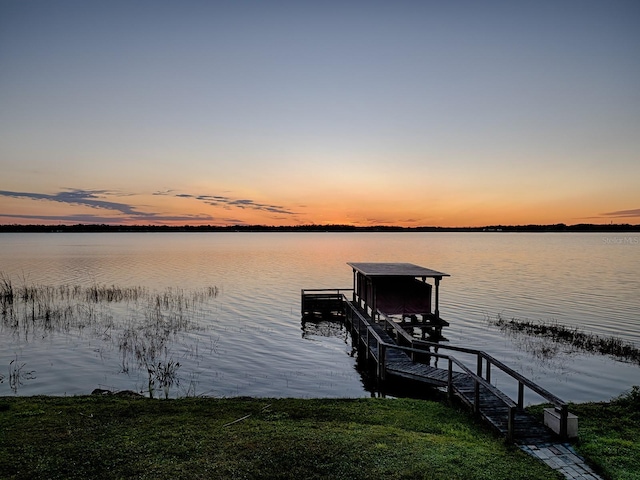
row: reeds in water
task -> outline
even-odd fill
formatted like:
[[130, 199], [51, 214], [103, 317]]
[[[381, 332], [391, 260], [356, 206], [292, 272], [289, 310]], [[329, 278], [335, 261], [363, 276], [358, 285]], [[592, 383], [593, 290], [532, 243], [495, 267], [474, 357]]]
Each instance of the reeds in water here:
[[10, 309], [13, 304], [14, 297], [14, 293], [12, 283], [10, 279], [3, 274], [0, 274], [0, 295], [1, 313], [4, 318], [7, 315]]
[[[18, 337], [39, 338], [53, 331], [68, 332], [74, 329], [79, 332], [90, 326], [93, 333], [106, 341], [116, 341], [122, 357], [122, 372], [128, 372], [130, 360], [134, 362], [136, 367], [148, 372], [148, 393], [153, 397], [154, 391], [163, 390], [166, 397], [171, 386], [180, 382], [177, 373], [181, 363], [173, 360], [170, 347], [180, 333], [192, 331], [200, 328], [194, 318], [202, 314], [201, 306], [219, 295], [218, 287], [213, 286], [192, 290], [171, 287], [157, 293], [140, 286], [126, 287], [114, 285], [61, 285], [57, 286], [29, 284], [25, 283], [16, 287], [11, 278], [0, 272], [0, 330], [4, 328]], [[9, 379], [12, 385], [26, 376], [16, 361]]]
[[153, 320], [157, 323], [169, 324], [173, 330], [184, 328], [188, 317], [202, 304], [218, 295], [218, 288], [213, 286], [191, 291], [169, 288], [162, 292], [151, 292], [142, 286], [126, 287], [114, 285], [94, 285], [88, 286], [70, 285], [50, 286], [24, 283], [16, 287], [7, 275], [0, 273], [0, 315], [4, 324], [23, 325], [28, 322], [33, 326], [63, 330], [76, 326], [81, 328], [100, 320], [97, 307], [113, 304], [125, 304], [135, 311], [146, 309], [147, 320]]
[[[34, 370], [25, 370], [26, 363], [20, 363], [16, 354], [14, 359], [9, 362], [9, 376], [8, 374], [9, 388], [15, 393], [17, 393], [19, 388], [23, 385], [23, 381], [36, 378]], [[0, 372], [0, 384], [4, 383], [6, 377]]]
[[169, 343], [171, 332], [166, 329], [158, 329], [148, 325], [138, 329], [130, 327], [124, 330], [118, 340], [120, 352], [122, 356], [122, 366], [123, 372], [129, 372], [129, 359], [135, 360], [137, 367], [146, 370], [148, 377], [148, 393], [150, 398], [154, 398], [154, 392], [158, 389], [162, 389], [166, 398], [168, 398], [170, 389], [174, 384], [179, 385], [180, 381], [177, 373], [181, 365], [170, 356]]
[[494, 319], [488, 319], [489, 324], [496, 326], [501, 330], [524, 335], [542, 337], [554, 342], [570, 345], [575, 348], [586, 352], [611, 356], [620, 360], [640, 364], [640, 349], [636, 348], [634, 344], [613, 336], [601, 336], [558, 324], [541, 321], [532, 321], [513, 318], [508, 320], [499, 315]]
[[104, 302], [135, 302], [148, 295], [148, 291], [143, 287], [122, 287], [113, 285], [109, 286], [103, 285], [94, 285], [83, 289], [77, 286], [70, 290], [74, 296], [78, 294], [84, 295], [86, 301], [95, 303]]

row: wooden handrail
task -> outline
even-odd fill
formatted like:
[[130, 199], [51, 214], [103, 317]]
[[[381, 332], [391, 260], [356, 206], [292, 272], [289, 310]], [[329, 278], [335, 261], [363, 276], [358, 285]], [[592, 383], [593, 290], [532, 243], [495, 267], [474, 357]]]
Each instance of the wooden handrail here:
[[[547, 390], [528, 379], [519, 373], [484, 351], [462, 347], [448, 345], [444, 345], [439, 343], [416, 339], [412, 339], [413, 345], [420, 345], [462, 352], [478, 356], [482, 358], [516, 380], [544, 398], [556, 406], [561, 407], [568, 404]], [[395, 329], [405, 331], [400, 326], [386, 315], [380, 312], [378, 312], [385, 320], [389, 324]]]
[[452, 379], [452, 364], [455, 364], [474, 381], [476, 392], [474, 402], [474, 412], [480, 413], [479, 398], [479, 386], [481, 385], [493, 392], [495, 396], [503, 402], [507, 408], [508, 412], [508, 430], [507, 434], [510, 440], [513, 436], [515, 426], [513, 421], [515, 409], [517, 406], [514, 401], [483, 378], [470, 370], [463, 362], [452, 356], [433, 352], [427, 352], [423, 349], [403, 346], [395, 344], [391, 344], [382, 340], [374, 330], [369, 328], [370, 322], [358, 311], [352, 308], [352, 310], [358, 318], [358, 323], [363, 322], [367, 327], [367, 332], [373, 336], [377, 343], [377, 355], [374, 355], [378, 377], [384, 381], [386, 370], [384, 366], [385, 362], [386, 349], [394, 349], [410, 353], [428, 354], [433, 357], [446, 358], [449, 362], [448, 386], [450, 395], [455, 388]]
[[[367, 328], [367, 354], [371, 353], [376, 361], [379, 378], [384, 379], [386, 350], [395, 349], [410, 353], [412, 358], [414, 353], [427, 354], [434, 357], [448, 359], [449, 364], [448, 385], [450, 395], [454, 387], [452, 380], [452, 368], [454, 364], [464, 371], [474, 382], [476, 391], [474, 405], [474, 409], [478, 410], [479, 398], [479, 385], [491, 390], [508, 408], [508, 437], [512, 439], [514, 428], [514, 417], [516, 408], [524, 408], [524, 387], [528, 388], [559, 408], [560, 412], [560, 436], [566, 439], [568, 427], [568, 404], [542, 387], [533, 382], [484, 351], [463, 347], [452, 346], [430, 341], [415, 339], [399, 325], [386, 315], [379, 311], [374, 312], [388, 325], [410, 343], [410, 347], [385, 342], [372, 327], [372, 320], [365, 316], [343, 293], [341, 298], [349, 307], [350, 312], [357, 317], [358, 327], [363, 323]], [[491, 364], [518, 382], [518, 399], [517, 403], [490, 383], [490, 370]], [[477, 372], [473, 372], [461, 361], [451, 355], [433, 352], [425, 348], [436, 347], [440, 349], [455, 351], [477, 356], [478, 361]], [[482, 360], [487, 363], [486, 378], [482, 377]], [[374, 341], [375, 349], [369, 347], [371, 336]], [[340, 289], [344, 291], [353, 291], [353, 289]], [[340, 291], [334, 288], [334, 292]]]
[[[418, 346], [433, 347], [465, 353], [477, 356], [478, 362], [477, 372], [473, 373], [464, 365], [452, 356], [452, 361], [462, 368], [470, 375], [474, 378], [482, 378], [482, 360], [486, 361], [486, 379], [482, 379], [487, 385], [490, 385], [490, 366], [493, 365], [518, 382], [518, 395], [517, 408], [524, 408], [524, 387], [528, 388], [559, 408], [561, 417], [560, 433], [561, 437], [566, 438], [568, 431], [568, 404], [558, 397], [489, 354], [483, 351], [469, 348], [454, 346], [412, 338], [400, 325], [383, 313], [378, 311], [378, 315], [385, 320], [386, 324], [389, 325], [414, 347]], [[516, 404], [508, 397], [498, 390], [492, 387], [492, 389], [499, 393], [510, 401], [509, 408], [515, 408]], [[435, 354], [427, 352], [431, 355]], [[512, 411], [509, 415], [513, 415]]]
[[518, 381], [520, 385], [524, 385], [544, 398], [555, 405], [561, 407], [568, 404], [567, 403], [545, 389], [504, 364], [482, 350], [478, 353], [487, 361], [512, 377]]
[[344, 292], [347, 291], [352, 292], [354, 288], [341, 288], [337, 289], [334, 288], [330, 289], [302, 289], [301, 291], [302, 295], [306, 295], [314, 293], [318, 293], [331, 292], [336, 294], [337, 295], [344, 295], [340, 292]]

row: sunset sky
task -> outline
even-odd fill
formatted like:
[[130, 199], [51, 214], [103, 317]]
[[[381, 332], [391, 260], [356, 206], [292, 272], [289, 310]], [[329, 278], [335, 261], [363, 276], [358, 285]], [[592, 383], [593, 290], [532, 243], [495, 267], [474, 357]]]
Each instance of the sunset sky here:
[[390, 1], [0, 0], [0, 224], [250, 224], [273, 225], [328, 224], [429, 226], [474, 226], [502, 224], [640, 223], [640, 0]]

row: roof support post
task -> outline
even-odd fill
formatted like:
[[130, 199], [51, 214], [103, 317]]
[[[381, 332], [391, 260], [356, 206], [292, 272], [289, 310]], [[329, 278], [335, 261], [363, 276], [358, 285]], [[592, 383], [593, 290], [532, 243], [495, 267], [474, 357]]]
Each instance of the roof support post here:
[[377, 294], [375, 284], [372, 279], [371, 282], [371, 290], [372, 294], [371, 305], [371, 317], [375, 322], [377, 310], [377, 305], [376, 296]]
[[434, 310], [434, 314], [437, 321], [440, 317], [439, 312], [439, 291], [440, 277], [435, 277], [435, 300], [434, 298], [435, 305]]
[[356, 279], [357, 273], [355, 269], [353, 269], [353, 285], [352, 300], [354, 304], [356, 301], [356, 290], [357, 286]]

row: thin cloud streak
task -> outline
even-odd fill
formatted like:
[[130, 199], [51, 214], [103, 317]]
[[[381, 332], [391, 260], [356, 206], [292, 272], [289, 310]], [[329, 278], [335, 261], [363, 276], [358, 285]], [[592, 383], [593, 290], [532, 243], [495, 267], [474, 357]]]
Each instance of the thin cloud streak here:
[[601, 214], [603, 216], [617, 218], [627, 218], [640, 217], [640, 209], [632, 209], [628, 210], [624, 210], [612, 212], [605, 213]]
[[185, 198], [198, 200], [203, 202], [208, 205], [225, 208], [229, 209], [233, 207], [243, 209], [248, 209], [267, 212], [276, 214], [293, 215], [299, 214], [279, 205], [274, 205], [259, 203], [250, 199], [237, 199], [225, 196], [217, 195], [197, 195], [185, 193], [180, 193], [174, 194], [172, 190], [162, 191], [156, 192], [152, 195], [165, 196], [172, 196], [178, 198]]
[[104, 195], [112, 193], [107, 190], [94, 190], [69, 189], [55, 194], [47, 194], [28, 192], [0, 191], [1, 196], [17, 198], [27, 198], [35, 200], [43, 200], [75, 205], [81, 205], [90, 207], [115, 211], [128, 215], [135, 216], [148, 216], [149, 214], [137, 211], [135, 207], [129, 204], [107, 201], [102, 199]]
[[124, 217], [109, 217], [93, 215], [43, 215], [31, 215], [9, 214], [0, 214], [0, 217], [5, 218], [11, 218], [25, 220], [23, 219], [53, 222], [68, 222], [76, 224], [96, 223], [101, 224], [125, 224], [127, 219]]
[[[10, 214], [0, 214], [0, 218], [7, 218], [24, 219], [44, 221], [65, 222], [77, 223], [122, 224], [139, 223], [142, 217], [104, 216], [86, 214], [64, 215], [32, 215]], [[206, 222], [212, 222], [216, 219], [208, 215], [165, 216], [154, 214], [150, 214], [145, 220], [150, 223], [177, 222], [184, 222], [188, 223], [195, 222], [201, 223]]]
[[[148, 212], [140, 211], [139, 206], [129, 203], [110, 201], [109, 196], [128, 197], [134, 194], [125, 194], [108, 190], [68, 188], [53, 194], [34, 192], [0, 190], [0, 196], [21, 199], [54, 202], [68, 205], [88, 207], [113, 212], [114, 216], [106, 215], [76, 214], [62, 215], [34, 215], [10, 213], [0, 214], [0, 218], [9, 218], [55, 222], [60, 221], [82, 223], [113, 223], [120, 224], [143, 223], [203, 223], [232, 224], [243, 225], [247, 222], [237, 218], [219, 218], [206, 214], [200, 214], [168, 215], [157, 212]], [[156, 191], [151, 195], [185, 199], [194, 199], [210, 206], [223, 208], [229, 210], [236, 208], [242, 210], [260, 211], [290, 217], [298, 214], [282, 206], [257, 202], [251, 199], [237, 198], [221, 195], [197, 195], [186, 193], [177, 193], [173, 190]]]
[[96, 190], [68, 189], [54, 194], [47, 194], [32, 192], [20, 192], [0, 190], [0, 196], [57, 202], [72, 205], [78, 205], [115, 212], [119, 215], [112, 216], [84, 214], [56, 215], [38, 215], [0, 214], [1, 218], [10, 218], [49, 221], [58, 221], [84, 223], [115, 223], [119, 224], [134, 223], [164, 223], [181, 222], [192, 223], [215, 222], [215, 218], [207, 214], [193, 215], [167, 215], [154, 212], [140, 212], [135, 205], [104, 200], [104, 196], [115, 194], [108, 190]]

